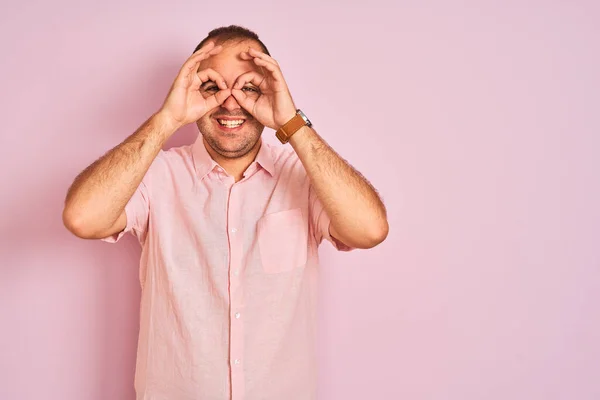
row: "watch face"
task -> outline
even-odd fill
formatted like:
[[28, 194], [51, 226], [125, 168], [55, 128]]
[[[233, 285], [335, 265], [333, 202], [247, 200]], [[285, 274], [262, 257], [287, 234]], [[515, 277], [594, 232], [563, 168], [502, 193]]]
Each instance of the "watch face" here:
[[307, 126], [311, 127], [312, 125], [311, 121], [308, 118], [302, 111], [298, 109], [297, 112], [304, 120], [306, 122]]

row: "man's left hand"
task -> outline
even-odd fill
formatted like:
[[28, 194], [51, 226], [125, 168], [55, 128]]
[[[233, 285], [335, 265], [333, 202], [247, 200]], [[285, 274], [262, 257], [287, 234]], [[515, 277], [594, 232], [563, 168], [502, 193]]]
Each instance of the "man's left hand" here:
[[233, 86], [232, 94], [239, 104], [263, 125], [272, 129], [277, 130], [296, 115], [296, 108], [278, 63], [271, 56], [252, 48], [239, 54], [243, 59], [252, 61], [263, 70], [264, 74], [253, 71], [240, 75]]

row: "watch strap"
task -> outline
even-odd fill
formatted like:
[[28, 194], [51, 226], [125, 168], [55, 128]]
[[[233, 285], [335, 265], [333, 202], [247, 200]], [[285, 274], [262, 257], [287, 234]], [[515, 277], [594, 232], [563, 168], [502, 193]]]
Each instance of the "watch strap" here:
[[308, 124], [301, 115], [297, 113], [297, 114], [280, 128], [276, 132], [276, 136], [280, 141], [280, 142], [284, 144], [288, 142], [292, 135], [298, 131], [301, 128]]

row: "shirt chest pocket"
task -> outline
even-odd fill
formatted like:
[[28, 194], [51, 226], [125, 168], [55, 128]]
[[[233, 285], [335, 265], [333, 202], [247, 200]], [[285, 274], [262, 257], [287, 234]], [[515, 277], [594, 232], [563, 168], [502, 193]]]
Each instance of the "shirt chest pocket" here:
[[288, 210], [265, 215], [258, 221], [257, 230], [258, 242], [263, 270], [267, 273], [278, 273], [288, 271], [306, 264], [307, 260], [308, 228], [300, 208]]

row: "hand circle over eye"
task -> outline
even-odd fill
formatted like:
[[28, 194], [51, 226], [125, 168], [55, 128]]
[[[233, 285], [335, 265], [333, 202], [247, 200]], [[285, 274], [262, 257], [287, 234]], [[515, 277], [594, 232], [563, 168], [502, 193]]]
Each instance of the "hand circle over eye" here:
[[[231, 90], [227, 86], [222, 76], [214, 70], [209, 68], [198, 71], [201, 62], [222, 51], [222, 46], [215, 46], [213, 42], [209, 42], [186, 60], [175, 79], [167, 96], [159, 112], [166, 117], [175, 129], [199, 119], [207, 112], [223, 103], [231, 94]], [[201, 85], [210, 81], [214, 81], [220, 90], [205, 98], [199, 90]]]
[[[265, 53], [251, 48], [240, 53], [240, 57], [245, 60], [252, 61], [260, 67], [261, 73], [257, 71], [250, 71], [239, 76], [232, 87], [231, 93], [241, 106], [249, 112], [262, 124], [276, 130], [284, 124], [295, 115], [296, 108], [278, 63]], [[247, 84], [259, 89], [255, 92], [247, 89]]]

